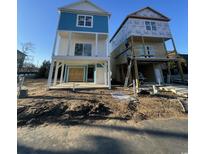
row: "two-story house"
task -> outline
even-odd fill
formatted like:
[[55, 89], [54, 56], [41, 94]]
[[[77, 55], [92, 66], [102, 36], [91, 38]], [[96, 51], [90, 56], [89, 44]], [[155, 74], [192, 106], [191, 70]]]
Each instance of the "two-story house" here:
[[[138, 71], [138, 79], [142, 76], [145, 82], [154, 83], [158, 83], [160, 84], [165, 82], [170, 83], [170, 62], [177, 63], [183, 80], [183, 75], [180, 63], [176, 57], [169, 58], [167, 48], [167, 41], [172, 44], [174, 53], [177, 53], [173, 38], [169, 27], [169, 23], [170, 19], [162, 14], [149, 7], [146, 7], [127, 16], [118, 29], [110, 41], [111, 45], [111, 61], [112, 79], [121, 83], [125, 83], [127, 77], [131, 83], [132, 79], [128, 72], [129, 64], [132, 65], [130, 74], [134, 74], [133, 71]], [[130, 59], [134, 59], [137, 65], [134, 69], [135, 65], [130, 63]]]
[[48, 80], [48, 87], [67, 83], [72, 82], [87, 82], [100, 85], [98, 84], [104, 85], [110, 88], [110, 61], [108, 47], [109, 43], [108, 32], [108, 25], [110, 13], [97, 6], [88, 0], [81, 0], [81, 1], [59, 8], [59, 19], [54, 46], [51, 65]]

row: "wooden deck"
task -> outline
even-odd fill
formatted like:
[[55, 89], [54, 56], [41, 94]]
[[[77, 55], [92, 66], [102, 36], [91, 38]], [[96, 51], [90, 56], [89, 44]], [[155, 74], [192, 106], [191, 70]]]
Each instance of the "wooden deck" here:
[[108, 88], [108, 85], [100, 84], [91, 83], [85, 82], [68, 82], [70, 83], [66, 83], [58, 84], [54, 86], [49, 87], [49, 89], [71, 89], [75, 88], [76, 89], [103, 89]]

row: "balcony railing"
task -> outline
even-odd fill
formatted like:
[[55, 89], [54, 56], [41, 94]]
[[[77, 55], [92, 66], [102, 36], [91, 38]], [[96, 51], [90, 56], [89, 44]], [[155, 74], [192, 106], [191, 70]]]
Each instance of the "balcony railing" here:
[[73, 52], [68, 54], [67, 52], [63, 51], [59, 51], [53, 55], [56, 56], [69, 56], [74, 57], [72, 56], [79, 57], [108, 57], [108, 56], [105, 50], [105, 52], [100, 52], [94, 53], [96, 52], [92, 52], [90, 56], [88, 55], [75, 55], [75, 53]]

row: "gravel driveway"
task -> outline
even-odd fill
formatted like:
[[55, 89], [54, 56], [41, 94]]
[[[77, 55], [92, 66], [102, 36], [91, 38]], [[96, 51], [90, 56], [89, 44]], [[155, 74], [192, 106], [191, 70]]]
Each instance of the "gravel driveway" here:
[[187, 117], [183, 119], [153, 120], [149, 120], [141, 122], [136, 124], [130, 121], [109, 120], [93, 124], [86, 124], [70, 126], [56, 125], [54, 124], [42, 125], [35, 127], [18, 127], [18, 154], [87, 154], [92, 154], [96, 153], [103, 154], [112, 154], [127, 153], [132, 154], [132, 153], [161, 154], [172, 153], [176, 154], [187, 153], [188, 151], [188, 122]]

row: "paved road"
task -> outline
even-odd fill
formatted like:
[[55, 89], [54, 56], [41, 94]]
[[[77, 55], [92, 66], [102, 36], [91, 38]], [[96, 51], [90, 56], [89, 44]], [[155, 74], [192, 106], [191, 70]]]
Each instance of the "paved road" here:
[[96, 153], [103, 154], [112, 154], [127, 153], [132, 154], [136, 153], [155, 154], [163, 154], [170, 153], [176, 154], [187, 153], [188, 149], [188, 123], [187, 119], [171, 119], [167, 120], [150, 120], [139, 123], [135, 125], [131, 122], [126, 122], [110, 120], [100, 124], [68, 126], [59, 126], [50, 124], [46, 126], [39, 126], [35, 128], [23, 127], [25, 128], [18, 128], [18, 154], [82, 154], [92, 154]]

